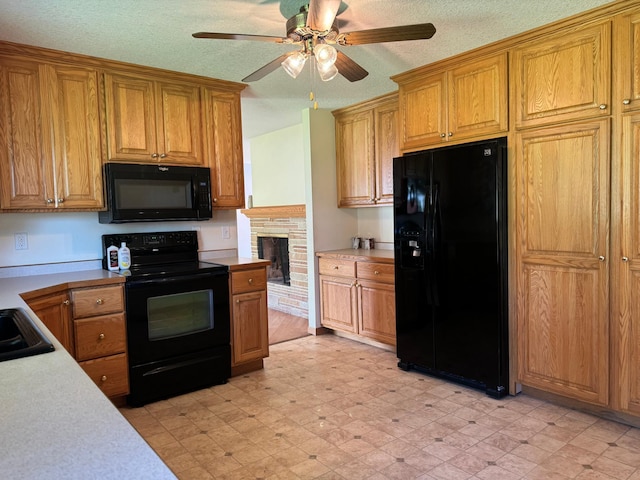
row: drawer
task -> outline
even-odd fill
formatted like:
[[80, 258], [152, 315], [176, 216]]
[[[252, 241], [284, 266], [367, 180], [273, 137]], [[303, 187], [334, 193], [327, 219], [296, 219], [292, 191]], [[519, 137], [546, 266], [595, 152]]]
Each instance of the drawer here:
[[233, 294], [244, 293], [252, 291], [265, 290], [267, 281], [266, 278], [266, 268], [259, 268], [261, 269], [256, 269], [233, 272], [231, 272], [231, 293]]
[[385, 283], [393, 284], [395, 280], [394, 264], [379, 263], [371, 262], [357, 262], [357, 277], [359, 278], [373, 280]]
[[78, 318], [101, 315], [120, 312], [124, 312], [123, 290], [123, 286], [108, 286], [110, 287], [79, 289], [71, 290], [71, 298], [73, 309], [73, 317]]
[[121, 354], [80, 362], [80, 365], [87, 374], [102, 391], [108, 397], [124, 395], [129, 393], [128, 367], [126, 354], [122, 353]]
[[352, 278], [356, 276], [356, 262], [352, 260], [343, 260], [328, 258], [319, 258], [319, 274], [324, 275], [348, 277]]
[[126, 327], [124, 314], [119, 314], [83, 319], [75, 320], [74, 324], [76, 353], [76, 360], [80, 361], [121, 353], [126, 351]]

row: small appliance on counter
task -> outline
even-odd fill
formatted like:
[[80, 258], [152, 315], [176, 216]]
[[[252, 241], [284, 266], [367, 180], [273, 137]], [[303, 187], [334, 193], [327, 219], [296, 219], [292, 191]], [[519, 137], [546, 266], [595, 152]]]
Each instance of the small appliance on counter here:
[[125, 276], [125, 295], [130, 391], [127, 401], [130, 405], [135, 406], [217, 384], [226, 383], [231, 374], [230, 317], [228, 279], [228, 266], [198, 261], [197, 231], [177, 231], [150, 233], [111, 234], [102, 236], [103, 268], [109, 269], [109, 247], [126, 243], [130, 253], [130, 268], [119, 273]]

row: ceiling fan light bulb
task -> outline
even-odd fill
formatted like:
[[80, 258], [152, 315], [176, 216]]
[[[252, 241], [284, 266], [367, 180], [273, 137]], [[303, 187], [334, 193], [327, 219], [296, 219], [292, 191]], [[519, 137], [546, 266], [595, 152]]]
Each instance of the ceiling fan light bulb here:
[[335, 65], [331, 64], [327, 66], [322, 66], [318, 61], [317, 65], [317, 69], [319, 73], [321, 80], [326, 82], [332, 80], [339, 72]]
[[307, 58], [303, 52], [296, 52], [285, 59], [281, 64], [283, 68], [291, 77], [295, 79], [299, 74], [302, 70], [305, 64]]
[[334, 64], [337, 58], [337, 53], [336, 49], [332, 46], [327, 44], [319, 44], [314, 47], [313, 53], [315, 57], [318, 64], [324, 66], [322, 67], [327, 67]]

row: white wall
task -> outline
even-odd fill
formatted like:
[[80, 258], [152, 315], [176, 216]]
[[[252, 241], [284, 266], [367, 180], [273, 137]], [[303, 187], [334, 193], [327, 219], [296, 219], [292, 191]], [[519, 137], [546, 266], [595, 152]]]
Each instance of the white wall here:
[[358, 224], [358, 236], [363, 237], [373, 237], [376, 244], [376, 248], [385, 248], [392, 249], [394, 240], [393, 206], [381, 206], [383, 207], [361, 208], [357, 208]]
[[303, 125], [300, 124], [250, 139], [250, 156], [252, 185], [253, 207], [304, 204], [305, 200], [303, 143]]
[[[52, 213], [0, 213], [0, 267], [7, 267], [96, 260], [102, 260], [101, 235], [111, 233], [146, 232], [186, 230], [198, 230], [199, 250], [214, 250], [237, 249], [237, 235], [235, 211], [214, 211], [213, 220], [198, 222], [162, 222], [115, 224], [100, 224], [96, 212], [79, 213], [56, 212]], [[15, 250], [14, 234], [22, 232], [28, 233], [28, 250]], [[223, 239], [222, 226], [229, 227], [230, 239]]]

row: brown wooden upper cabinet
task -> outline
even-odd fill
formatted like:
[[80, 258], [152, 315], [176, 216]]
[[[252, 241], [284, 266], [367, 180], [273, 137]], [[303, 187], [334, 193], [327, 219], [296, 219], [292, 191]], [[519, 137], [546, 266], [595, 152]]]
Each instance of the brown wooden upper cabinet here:
[[209, 88], [203, 88], [203, 94], [204, 100], [206, 151], [211, 171], [212, 202], [214, 208], [244, 208], [244, 186], [242, 144], [240, 94], [220, 92]]
[[107, 152], [109, 161], [129, 161], [151, 163], [163, 163], [205, 166], [202, 142], [201, 90], [199, 85], [169, 81], [160, 81], [145, 76], [117, 74], [105, 74], [105, 85], [107, 125]]
[[0, 136], [3, 140], [0, 150], [0, 208], [31, 210], [68, 209], [100, 209], [103, 205], [101, 168], [102, 160], [98, 90], [98, 74], [94, 69], [43, 63], [15, 56], [0, 57]]
[[393, 93], [345, 108], [333, 111], [336, 123], [336, 150], [338, 203], [338, 207], [359, 207], [393, 204], [393, 158], [399, 155], [398, 128], [398, 105], [397, 94]]
[[399, 103], [401, 150], [416, 150], [445, 142], [508, 131], [507, 53], [502, 53], [497, 55], [471, 60], [458, 62], [456, 66], [448, 69], [423, 67], [391, 78], [399, 84]]
[[571, 120], [579, 118], [603, 116], [611, 115], [611, 24], [607, 22], [538, 39], [513, 50], [512, 77], [511, 85], [515, 93], [515, 119], [516, 127], [525, 127]]
[[614, 29], [615, 47], [614, 52], [618, 82], [615, 91], [621, 98], [614, 97], [614, 101], [618, 102], [622, 107], [622, 111], [626, 112], [640, 109], [640, 12], [635, 12], [618, 16], [614, 22]]

